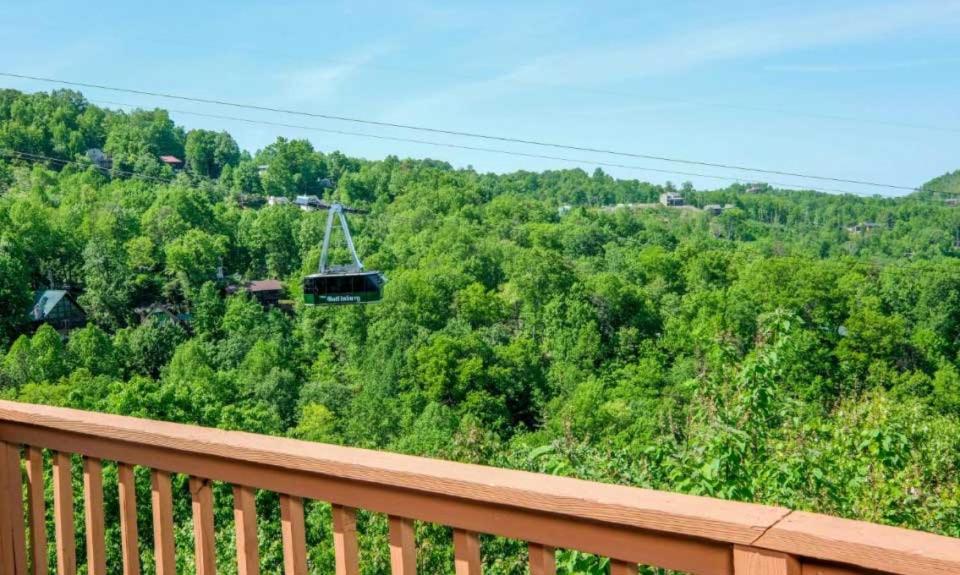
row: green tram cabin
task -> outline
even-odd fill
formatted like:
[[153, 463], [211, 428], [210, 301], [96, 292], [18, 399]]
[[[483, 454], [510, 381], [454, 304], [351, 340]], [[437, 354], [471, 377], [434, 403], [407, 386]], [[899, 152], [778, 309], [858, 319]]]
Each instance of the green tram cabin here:
[[306, 277], [303, 282], [304, 296], [304, 302], [309, 305], [370, 303], [380, 301], [382, 297], [382, 288], [386, 280], [382, 274], [376, 271], [362, 272], [331, 272], [314, 274]]

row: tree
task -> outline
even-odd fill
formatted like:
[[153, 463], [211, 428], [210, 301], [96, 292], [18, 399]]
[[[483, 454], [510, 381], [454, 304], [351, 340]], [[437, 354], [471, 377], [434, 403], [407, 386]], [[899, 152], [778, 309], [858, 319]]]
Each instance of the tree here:
[[151, 111], [143, 110], [136, 110], [130, 113], [120, 112], [110, 118], [104, 147], [104, 151], [112, 156], [114, 170], [127, 170], [138, 167], [138, 163], [146, 159], [152, 164], [157, 165], [157, 158], [162, 155], [172, 155], [182, 159], [184, 154], [184, 130], [176, 126], [165, 110], [156, 109]]
[[119, 375], [118, 361], [112, 340], [109, 335], [95, 325], [90, 325], [72, 332], [67, 344], [67, 351], [75, 368], [84, 368], [94, 375], [102, 375], [115, 376]]
[[92, 239], [83, 251], [84, 258], [83, 263], [84, 291], [78, 300], [90, 319], [107, 328], [116, 329], [124, 325], [130, 314], [132, 291], [129, 271], [126, 265], [126, 252], [120, 243], [112, 240]]
[[138, 374], [156, 378], [162, 369], [170, 360], [177, 346], [188, 337], [186, 332], [174, 322], [151, 319], [137, 327], [120, 329], [114, 337], [116, 356], [127, 374]]
[[264, 149], [258, 156], [258, 161], [266, 163], [267, 169], [262, 178], [264, 192], [272, 196], [293, 197], [297, 195], [322, 195], [324, 188], [321, 181], [326, 175], [326, 166], [321, 156], [316, 153], [308, 140], [287, 140], [281, 137], [273, 144]]
[[192, 229], [166, 246], [165, 252], [167, 273], [177, 279], [184, 294], [192, 294], [192, 290], [197, 289], [206, 281], [214, 277], [218, 266], [227, 253], [227, 238], [220, 235], [212, 235], [197, 229]]
[[22, 335], [16, 339], [7, 352], [3, 360], [0, 382], [0, 388], [7, 387], [19, 388], [33, 380], [33, 369], [30, 337]]
[[218, 178], [226, 166], [235, 166], [239, 162], [240, 154], [239, 146], [228, 133], [198, 129], [187, 132], [184, 148], [185, 160], [189, 169], [204, 177]]
[[4, 236], [0, 236], [0, 343], [5, 345], [9, 336], [13, 333], [15, 328], [24, 323], [31, 303], [28, 276], [27, 272], [11, 241]]
[[38, 382], [54, 382], [61, 377], [67, 374], [69, 365], [61, 336], [50, 324], [43, 324], [30, 339], [31, 380]]

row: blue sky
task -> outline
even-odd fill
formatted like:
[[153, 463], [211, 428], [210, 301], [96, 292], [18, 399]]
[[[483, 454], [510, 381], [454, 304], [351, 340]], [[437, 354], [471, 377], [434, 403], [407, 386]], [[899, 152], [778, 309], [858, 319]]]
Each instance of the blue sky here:
[[[310, 111], [698, 160], [877, 181], [912, 186], [960, 166], [960, 0], [754, 2], [635, 1], [631, 2], [442, 2], [438, 1], [248, 2], [52, 2], [0, 1], [0, 35], [6, 40], [0, 70]], [[439, 158], [486, 172], [569, 167], [576, 164], [211, 119], [174, 112], [175, 119], [185, 126], [229, 130], [246, 149], [262, 148], [279, 136], [309, 138], [318, 149], [377, 159], [387, 155]], [[784, 183], [828, 186], [859, 193], [887, 192], [848, 184], [831, 186], [804, 180], [486, 142], [97, 91], [84, 90], [89, 99], [214, 114], [571, 157], [590, 172], [598, 161]], [[604, 168], [614, 175], [658, 182], [691, 180], [699, 187], [717, 187], [722, 181], [622, 168]], [[0, 85], [30, 91], [51, 89], [49, 84], [0, 77]]]

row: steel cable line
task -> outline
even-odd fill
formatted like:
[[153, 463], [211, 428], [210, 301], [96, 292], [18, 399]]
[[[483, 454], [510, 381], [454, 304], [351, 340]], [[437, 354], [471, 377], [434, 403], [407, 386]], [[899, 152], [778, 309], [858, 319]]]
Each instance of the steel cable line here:
[[[46, 161], [56, 163], [62, 165], [75, 165], [83, 167], [90, 167], [106, 173], [114, 173], [127, 176], [133, 178], [137, 178], [155, 181], [160, 183], [169, 184], [170, 180], [155, 176], [129, 171], [98, 166], [94, 164], [87, 164], [73, 160], [69, 160], [10, 149], [0, 149], [0, 154], [26, 160], [37, 162]], [[196, 175], [196, 177], [203, 179], [204, 176]]]
[[[902, 264], [898, 263], [860, 260], [847, 260], [839, 259], [835, 260], [799, 255], [785, 255], [783, 256], [761, 257], [750, 260], [754, 262], [789, 261], [835, 265], [839, 265], [849, 271], [859, 268], [867, 268], [871, 271], [894, 269], [904, 271], [923, 270], [927, 271], [956, 272], [960, 273], [960, 269], [953, 270], [944, 268], [960, 264], [960, 259], [950, 258], [941, 261], [931, 260], [917, 260]], [[73, 160], [69, 160], [7, 149], [0, 149], [0, 154], [36, 162], [47, 161], [63, 165], [74, 165], [82, 167], [93, 168], [108, 173], [118, 173], [126, 176], [146, 179], [169, 185], [171, 180], [139, 173], [102, 167]], [[217, 183], [216, 179], [196, 174], [190, 176], [212, 183]]]
[[[698, 177], [737, 183], [743, 183], [744, 179], [728, 176], [680, 171], [578, 158], [537, 154], [504, 149], [474, 146], [435, 141], [333, 129], [224, 115], [173, 109], [167, 109], [167, 111], [180, 114], [261, 125], [273, 126], [388, 141], [392, 141], [474, 151], [512, 156], [560, 161], [576, 164], [582, 164], [606, 167], [611, 167], [681, 176]], [[765, 184], [788, 189], [808, 190], [844, 194], [856, 194], [847, 190], [810, 186], [801, 186], [772, 181]], [[105, 100], [91, 99], [90, 102], [132, 108], [137, 108], [134, 104]]]
[[751, 167], [732, 164], [685, 159], [658, 155], [635, 153], [603, 148], [598, 148], [503, 136], [375, 120], [324, 113], [318, 113], [212, 99], [133, 89], [6, 72], [0, 71], [0, 76], [21, 79], [155, 97], [198, 103], [309, 117], [383, 127], [503, 142], [634, 158], [747, 172], [850, 184], [903, 191], [917, 192], [920, 188], [872, 181]]

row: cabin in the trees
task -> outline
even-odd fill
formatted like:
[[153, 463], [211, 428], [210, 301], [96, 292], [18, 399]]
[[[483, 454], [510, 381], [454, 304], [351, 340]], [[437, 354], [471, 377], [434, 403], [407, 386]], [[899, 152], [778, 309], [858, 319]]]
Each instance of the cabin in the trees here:
[[881, 227], [881, 224], [874, 222], [862, 222], [851, 226], [847, 227], [847, 231], [852, 234], [861, 234], [870, 232]]
[[290, 204], [290, 199], [282, 196], [267, 196], [267, 203], [269, 206], [286, 205]]
[[263, 280], [254, 280], [242, 285], [232, 285], [226, 288], [227, 294], [232, 294], [243, 291], [249, 294], [261, 304], [265, 307], [274, 307], [278, 306], [283, 295], [283, 284], [279, 281], [275, 279], [265, 279]]
[[103, 170], [108, 170], [112, 169], [112, 158], [98, 148], [92, 148], [87, 150], [85, 154], [88, 160], [96, 167]]
[[304, 211], [314, 211], [323, 207], [323, 203], [317, 196], [309, 195], [297, 195], [293, 203], [297, 205]]
[[38, 291], [34, 294], [34, 302], [29, 314], [29, 318], [34, 327], [44, 324], [48, 324], [59, 330], [64, 329], [70, 329], [83, 326], [86, 322], [86, 314], [73, 297], [66, 290], [58, 290], [50, 289]]
[[959, 205], [960, 205], [960, 198], [948, 198], [944, 200], [945, 204], [950, 207], [955, 207]]
[[703, 207], [703, 211], [704, 211], [711, 215], [715, 216], [719, 216], [725, 211], [735, 207], [734, 205], [730, 204], [726, 204], [722, 205], [718, 204], [708, 204]]
[[183, 161], [176, 157], [171, 155], [163, 155], [159, 157], [160, 161], [171, 168], [175, 172], [183, 169], [184, 165]]
[[662, 205], [669, 207], [679, 207], [685, 205], [685, 200], [681, 194], [674, 192], [666, 192], [661, 194], [659, 200]]
[[145, 306], [138, 307], [134, 310], [142, 324], [146, 323], [151, 320], [158, 324], [172, 323], [184, 327], [189, 327], [192, 319], [191, 314], [187, 311], [177, 306], [164, 303], [153, 303]]

